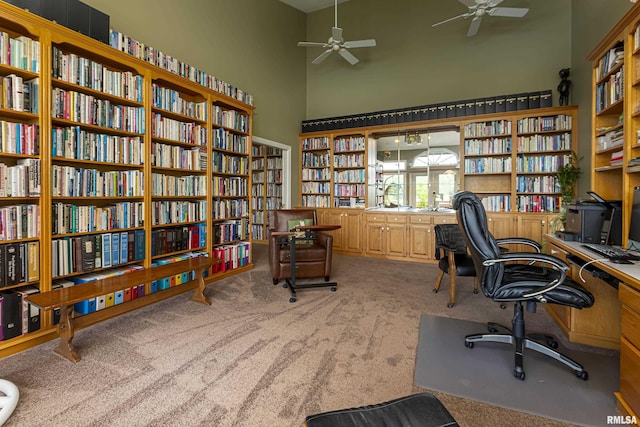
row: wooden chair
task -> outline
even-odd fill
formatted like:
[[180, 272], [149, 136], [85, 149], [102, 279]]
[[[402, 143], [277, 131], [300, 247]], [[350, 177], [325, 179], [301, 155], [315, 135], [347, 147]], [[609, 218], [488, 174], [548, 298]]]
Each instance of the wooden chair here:
[[450, 288], [450, 298], [447, 307], [452, 308], [455, 303], [456, 276], [470, 276], [474, 277], [474, 294], [478, 294], [478, 280], [472, 258], [469, 254], [462, 234], [458, 224], [438, 224], [434, 228], [436, 239], [436, 257], [440, 271], [433, 289], [434, 294], [438, 292], [445, 273], [449, 274]]

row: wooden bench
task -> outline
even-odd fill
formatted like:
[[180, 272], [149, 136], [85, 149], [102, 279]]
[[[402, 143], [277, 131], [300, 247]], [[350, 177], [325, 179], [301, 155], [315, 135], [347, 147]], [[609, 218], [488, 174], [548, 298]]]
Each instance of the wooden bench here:
[[[78, 362], [80, 357], [74, 349], [72, 343], [77, 322], [86, 316], [81, 316], [77, 318], [73, 317], [74, 304], [83, 301], [119, 291], [138, 285], [147, 284], [157, 280], [190, 271], [195, 271], [195, 280], [178, 286], [175, 288], [189, 288], [188, 283], [195, 284], [195, 290], [191, 300], [205, 304], [210, 304], [203, 293], [205, 289], [204, 273], [216, 260], [210, 257], [204, 257], [200, 256], [177, 262], [144, 269], [121, 275], [72, 286], [34, 294], [27, 297], [28, 301], [41, 309], [46, 310], [60, 308], [61, 315], [58, 330], [60, 337], [60, 342], [54, 351], [73, 362]], [[100, 311], [108, 311], [127, 304], [126, 302]]]

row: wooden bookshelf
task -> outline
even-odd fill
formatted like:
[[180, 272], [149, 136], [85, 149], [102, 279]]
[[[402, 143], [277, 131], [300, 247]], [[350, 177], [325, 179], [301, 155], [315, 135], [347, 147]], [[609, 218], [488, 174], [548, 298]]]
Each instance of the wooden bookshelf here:
[[[170, 57], [164, 57], [172, 67], [155, 66], [156, 56], [147, 61], [125, 52], [134, 44], [114, 48], [9, 4], [0, 1], [0, 30], [6, 46], [12, 38], [13, 53], [0, 52], [0, 77], [17, 90], [0, 109], [0, 168], [13, 177], [12, 188], [0, 188], [0, 214], [1, 226], [3, 255], [17, 249], [22, 261], [18, 280], [0, 285], [0, 292], [17, 290], [44, 291], [101, 275], [121, 274], [134, 269], [149, 268], [170, 258], [190, 257], [202, 253], [225, 260], [205, 278], [208, 282], [251, 269], [250, 155], [253, 109], [251, 95], [189, 66], [179, 67]], [[189, 286], [165, 289], [147, 285], [135, 301], [126, 301], [114, 308], [115, 294], [93, 302], [98, 310], [82, 315], [84, 326], [189, 290]], [[0, 358], [57, 337], [55, 313], [41, 313], [39, 330], [29, 328], [15, 337], [5, 335], [0, 344]], [[112, 246], [107, 260], [95, 247], [106, 242]], [[165, 244], [169, 234], [175, 243]]]
[[267, 242], [267, 237], [268, 218], [271, 211], [279, 209], [283, 207], [282, 186], [282, 149], [253, 142], [252, 149], [251, 176], [252, 174], [252, 238], [254, 242]]

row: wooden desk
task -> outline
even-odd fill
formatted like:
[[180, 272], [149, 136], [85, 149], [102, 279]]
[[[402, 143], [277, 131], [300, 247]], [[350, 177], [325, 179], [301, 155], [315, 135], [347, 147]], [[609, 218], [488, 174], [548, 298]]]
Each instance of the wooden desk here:
[[[545, 235], [547, 253], [566, 260], [568, 256], [573, 256], [583, 261], [588, 262], [619, 281], [617, 290], [603, 281], [589, 279], [585, 284], [577, 274], [579, 268], [572, 264], [572, 277], [588, 289], [594, 294], [596, 302], [593, 307], [577, 313], [558, 311], [556, 306], [548, 305], [548, 311], [566, 333], [571, 341], [584, 342], [579, 339], [587, 336], [581, 328], [591, 328], [590, 332], [609, 333], [617, 330], [617, 346], [620, 350], [620, 391], [615, 393], [618, 409], [624, 415], [630, 415], [640, 419], [640, 260], [630, 264], [616, 264], [609, 261], [602, 261], [598, 255], [582, 247], [581, 243], [564, 241], [553, 235]], [[599, 343], [612, 342], [611, 337], [600, 337]], [[589, 273], [584, 272], [583, 276], [586, 280]], [[601, 345], [610, 348], [614, 346]]]

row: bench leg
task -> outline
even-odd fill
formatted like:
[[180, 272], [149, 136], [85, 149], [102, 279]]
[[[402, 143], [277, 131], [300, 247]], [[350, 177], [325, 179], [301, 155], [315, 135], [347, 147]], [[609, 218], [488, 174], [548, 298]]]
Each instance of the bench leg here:
[[206, 305], [210, 305], [211, 304], [206, 298], [203, 293], [206, 287], [204, 279], [204, 273], [206, 269], [202, 269], [200, 270], [196, 270], [196, 274], [198, 285], [195, 289], [194, 294], [191, 299], [193, 301], [202, 303]]
[[71, 342], [74, 336], [74, 331], [72, 315], [74, 307], [72, 306], [63, 306], [61, 309], [61, 315], [60, 322], [58, 326], [58, 329], [60, 337], [60, 344], [53, 350], [57, 353], [75, 363], [81, 359], [73, 347]]

